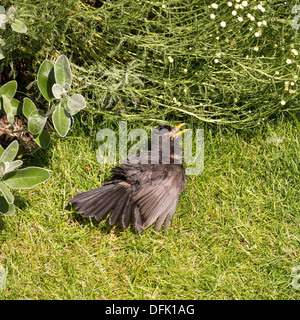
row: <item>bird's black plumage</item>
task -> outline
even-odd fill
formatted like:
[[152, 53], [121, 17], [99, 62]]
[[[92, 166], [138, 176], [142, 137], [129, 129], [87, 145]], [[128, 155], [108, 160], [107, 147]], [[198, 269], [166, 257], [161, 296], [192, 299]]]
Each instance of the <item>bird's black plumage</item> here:
[[[164, 129], [167, 133], [163, 136], [170, 140], [169, 164], [165, 164], [163, 160], [161, 139], [158, 145], [151, 149], [151, 151], [145, 151], [141, 153], [148, 158], [149, 163], [137, 163], [133, 161], [133, 157], [129, 157], [125, 163], [117, 167], [113, 168], [113, 177], [108, 181], [104, 183], [102, 187], [78, 194], [70, 201], [84, 217], [93, 217], [97, 220], [103, 219], [110, 213], [108, 220], [111, 226], [119, 223], [123, 228], [127, 228], [131, 221], [137, 232], [142, 232], [156, 221], [154, 230], [158, 230], [164, 223], [164, 229], [170, 226], [172, 218], [176, 210], [179, 196], [185, 189], [186, 179], [185, 171], [182, 164], [175, 164], [174, 146], [174, 142], [177, 137], [172, 137], [172, 132], [177, 131], [176, 126], [173, 130], [170, 126], [165, 125], [156, 127], [160, 133]], [[159, 152], [159, 164], [153, 164], [150, 163], [152, 152]]]

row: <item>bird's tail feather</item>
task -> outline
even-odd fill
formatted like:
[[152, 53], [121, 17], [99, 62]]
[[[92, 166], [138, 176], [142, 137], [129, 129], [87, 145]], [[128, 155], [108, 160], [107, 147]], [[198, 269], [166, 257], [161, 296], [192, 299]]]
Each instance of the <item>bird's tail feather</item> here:
[[123, 228], [128, 228], [131, 218], [132, 218], [135, 229], [139, 232], [143, 231], [141, 227], [142, 222], [138, 208], [135, 208], [130, 199], [131, 192], [129, 187], [121, 181], [115, 181], [112, 183], [107, 183], [102, 187], [78, 194], [70, 201], [84, 217], [93, 217], [97, 220], [103, 219], [111, 212], [109, 220], [110, 225], [116, 225], [119, 221]]

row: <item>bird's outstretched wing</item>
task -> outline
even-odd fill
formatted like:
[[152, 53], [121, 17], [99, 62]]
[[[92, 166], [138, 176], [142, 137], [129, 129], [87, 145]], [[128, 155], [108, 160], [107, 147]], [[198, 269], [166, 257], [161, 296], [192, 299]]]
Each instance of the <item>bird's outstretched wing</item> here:
[[98, 220], [103, 219], [109, 214], [108, 222], [112, 225], [121, 224], [123, 228], [127, 228], [131, 220], [135, 228], [138, 232], [142, 232], [156, 221], [154, 230], [158, 230], [165, 222], [164, 227], [168, 229], [176, 209], [180, 193], [184, 190], [185, 184], [185, 178], [184, 169], [178, 165], [170, 165], [172, 168], [165, 165], [155, 165], [141, 164], [137, 165], [127, 164], [113, 168], [114, 177], [99, 188], [78, 194], [70, 201], [84, 217], [94, 217]]

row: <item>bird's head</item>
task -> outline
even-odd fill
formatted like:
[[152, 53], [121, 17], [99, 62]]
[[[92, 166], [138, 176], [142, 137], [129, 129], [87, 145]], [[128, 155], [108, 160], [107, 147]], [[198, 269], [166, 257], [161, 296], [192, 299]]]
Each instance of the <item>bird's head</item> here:
[[184, 123], [180, 123], [180, 124], [176, 126], [173, 128], [169, 125], [160, 125], [156, 128], [159, 132], [163, 131], [167, 131], [165, 133], [165, 135], [171, 138], [171, 140], [178, 137], [183, 134], [186, 130], [183, 130], [179, 131], [182, 126], [186, 124]]
[[[152, 152], [156, 150], [160, 152], [162, 157], [162, 159], [166, 160], [167, 159], [171, 159], [171, 163], [173, 163], [175, 158], [176, 159], [181, 159], [181, 155], [182, 151], [179, 140], [177, 144], [175, 140], [176, 140], [187, 130], [181, 130], [180, 132], [180, 128], [185, 124], [181, 123], [173, 128], [171, 126], [167, 125], [160, 125], [156, 128], [155, 133], [156, 134], [157, 134], [159, 138], [158, 140], [154, 139], [155, 141], [153, 145], [152, 146]], [[165, 141], [165, 145], [166, 149], [163, 148], [164, 142], [162, 141]], [[168, 144], [166, 142], [169, 140]], [[166, 151], [165, 153], [162, 151]]]

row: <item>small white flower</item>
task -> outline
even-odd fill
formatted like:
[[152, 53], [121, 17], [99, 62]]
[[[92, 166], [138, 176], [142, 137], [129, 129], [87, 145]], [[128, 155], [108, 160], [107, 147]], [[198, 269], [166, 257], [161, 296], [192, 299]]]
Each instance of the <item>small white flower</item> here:
[[285, 90], [289, 90], [289, 82], [287, 80], [285, 83]]
[[216, 63], [219, 63], [219, 60], [218, 59], [214, 59], [215, 64]]
[[222, 53], [220, 52], [216, 54], [217, 59], [218, 58], [221, 58]]
[[267, 23], [264, 19], [263, 22], [262, 22], [265, 27], [267, 24]]
[[211, 14], [210, 17], [211, 19], [215, 19], [216, 15], [215, 17], [215, 14]]
[[232, 13], [233, 16], [236, 16], [237, 15], [237, 11], [233, 10]]
[[232, 6], [232, 2], [229, 2], [227, 3], [230, 8]]
[[291, 51], [294, 55], [298, 55], [298, 51], [296, 49], [292, 49]]
[[238, 17], [238, 21], [242, 22], [243, 21], [243, 17]]
[[279, 71], [275, 71], [275, 74], [278, 75], [279, 75]]
[[292, 60], [291, 59], [287, 59], [286, 62], [287, 64], [291, 64], [292, 62]]
[[189, 71], [186, 69], [183, 70], [185, 74], [186, 73]]
[[187, 91], [187, 88], [184, 88], [184, 93], [187, 93], [188, 89]]
[[261, 26], [263, 23], [260, 21], [257, 23], [258, 27], [262, 27]]
[[296, 84], [293, 82], [290, 83], [292, 87], [293, 86]]
[[219, 8], [217, 7], [219, 6], [215, 3], [211, 4], [211, 7], [215, 9]]
[[259, 32], [255, 32], [255, 36], [258, 37], [260, 36], [260, 33]]
[[221, 27], [225, 27], [226, 26], [226, 22], [224, 21], [223, 21], [220, 23]]
[[279, 103], [281, 103], [281, 105], [285, 105], [286, 103], [287, 102], [283, 100]]
[[259, 4], [257, 7], [260, 11], [261, 9], [261, 12], [265, 12], [265, 8], [261, 7], [263, 6]]
[[242, 6], [246, 7], [248, 4], [248, 2], [247, 1], [243, 1], [242, 4]]
[[166, 7], [165, 3], [164, 5], [163, 3], [162, 8], [165, 9]]
[[253, 48], [255, 51], [258, 51], [259, 49], [257, 46]]
[[173, 63], [174, 61], [174, 59], [170, 56], [168, 56], [168, 59], [170, 63]]

